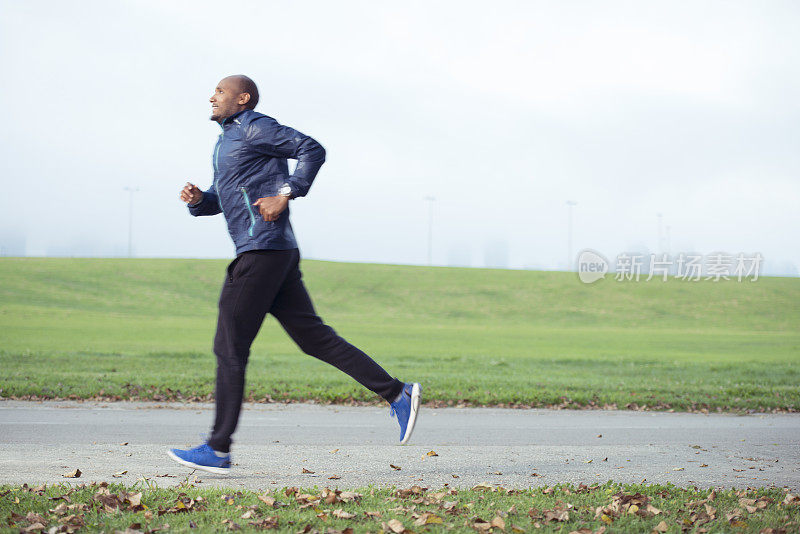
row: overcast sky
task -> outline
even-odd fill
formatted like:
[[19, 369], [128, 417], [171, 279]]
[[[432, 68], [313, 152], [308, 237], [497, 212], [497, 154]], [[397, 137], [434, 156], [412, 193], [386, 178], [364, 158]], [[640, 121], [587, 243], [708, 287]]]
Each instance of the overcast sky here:
[[[800, 260], [800, 9], [795, 2], [374, 2], [93, 2], [0, 0], [0, 51], [3, 115], [0, 151], [0, 254], [57, 255], [125, 255], [128, 247], [128, 186], [134, 187], [133, 246], [136, 256], [231, 257], [234, 252], [221, 217], [192, 218], [176, 197], [187, 179], [206, 189], [212, 181], [211, 153], [220, 128], [209, 120], [209, 98], [219, 78], [239, 72], [253, 77], [261, 91], [260, 111], [319, 140], [329, 156], [307, 197], [292, 201], [293, 223], [303, 256], [317, 259], [426, 264], [429, 196], [433, 196], [433, 264], [564, 269], [568, 254], [567, 200], [575, 200], [573, 252], [589, 247], [611, 257], [625, 251], [762, 253], [773, 272], [796, 273]], [[658, 212], [663, 214], [664, 243], [658, 244]]]

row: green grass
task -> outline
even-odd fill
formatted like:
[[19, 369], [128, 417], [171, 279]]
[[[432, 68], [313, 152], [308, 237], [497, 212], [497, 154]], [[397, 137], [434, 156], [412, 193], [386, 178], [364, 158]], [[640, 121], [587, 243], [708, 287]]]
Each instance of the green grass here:
[[[614, 281], [610, 278], [589, 286], [580, 283], [574, 273], [419, 267], [303, 261], [305, 280], [320, 315], [347, 339], [370, 354], [394, 376], [424, 382], [426, 401], [483, 405], [644, 406], [657, 409], [800, 410], [800, 279], [764, 277], [755, 282]], [[205, 397], [212, 393], [215, 362], [211, 351], [218, 295], [227, 262], [221, 260], [0, 258], [0, 397], [107, 397], [158, 399]], [[374, 401], [377, 397], [334, 368], [300, 352], [272, 318], [267, 320], [254, 345], [248, 369], [248, 394], [252, 399], [343, 401]]]
[[0, 486], [0, 532], [16, 532], [38, 521], [43, 527], [82, 525], [81, 531], [167, 530], [171, 532], [199, 532], [234, 530], [250, 531], [274, 529], [284, 532], [349, 532], [401, 531], [397, 524], [411, 532], [523, 532], [532, 530], [565, 533], [582, 529], [596, 531], [604, 526], [614, 532], [648, 532], [662, 523], [662, 531], [676, 533], [688, 530], [711, 532], [758, 532], [765, 528], [784, 528], [795, 532], [800, 522], [800, 504], [780, 489], [763, 489], [748, 492], [728, 490], [712, 491], [653, 485], [624, 485], [609, 483], [590, 487], [565, 485], [523, 490], [507, 490], [489, 485], [468, 490], [413, 488], [361, 488], [347, 494], [333, 490], [286, 488], [269, 492], [235, 491], [228, 489], [200, 489], [189, 483], [177, 488], [163, 489], [140, 483], [135, 486], [84, 484], [74, 486], [60, 485], [39, 488]]

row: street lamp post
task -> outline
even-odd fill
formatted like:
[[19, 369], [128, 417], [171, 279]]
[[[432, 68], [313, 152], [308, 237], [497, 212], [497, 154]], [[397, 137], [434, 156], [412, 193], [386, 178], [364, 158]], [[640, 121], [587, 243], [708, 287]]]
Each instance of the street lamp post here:
[[427, 262], [429, 266], [432, 265], [432, 237], [433, 215], [433, 205], [437, 198], [430, 196], [426, 196], [424, 201], [428, 202], [428, 229], [427, 252]]
[[132, 234], [133, 212], [133, 201], [135, 192], [139, 191], [138, 187], [133, 188], [131, 187], [124, 187], [124, 190], [129, 192], [129, 214], [128, 249], [128, 256], [129, 258], [133, 256], [132, 251]]
[[569, 200], [566, 203], [568, 207], [568, 252], [567, 271], [572, 271], [573, 263], [572, 249], [573, 227], [573, 208], [578, 202]]
[[665, 240], [666, 242], [665, 251], [667, 254], [671, 254], [671, 226], [667, 224], [666, 229], [666, 236]]

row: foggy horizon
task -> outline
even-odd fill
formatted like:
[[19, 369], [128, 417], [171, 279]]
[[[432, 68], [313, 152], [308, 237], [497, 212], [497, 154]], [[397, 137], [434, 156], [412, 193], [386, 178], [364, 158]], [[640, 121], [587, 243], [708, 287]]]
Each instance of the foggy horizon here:
[[[80, 13], [69, 4], [40, 1], [2, 1], [0, 49], [8, 81], [1, 162], [0, 256], [119, 257], [128, 256], [129, 187], [133, 187], [133, 257], [233, 258], [233, 249], [222, 216], [192, 218], [177, 196], [186, 180], [206, 190], [212, 181], [211, 154], [220, 127], [209, 120], [209, 97], [219, 78], [239, 72], [254, 78], [262, 93], [257, 110], [320, 141], [329, 154], [307, 197], [291, 201], [292, 221], [304, 259], [427, 266], [429, 233], [432, 229], [431, 265], [565, 271], [581, 249], [595, 249], [610, 259], [621, 253], [761, 253], [765, 259], [760, 275], [800, 276], [800, 158], [796, 142], [800, 128], [799, 8], [795, 3], [615, 3], [604, 5], [501, 2], [496, 13], [468, 3], [388, 5], [359, 3], [291, 5], [244, 2], [248, 20], [270, 21], [238, 32], [217, 32], [219, 11], [209, 2], [88, 2]], [[570, 247], [567, 201], [574, 201]]]

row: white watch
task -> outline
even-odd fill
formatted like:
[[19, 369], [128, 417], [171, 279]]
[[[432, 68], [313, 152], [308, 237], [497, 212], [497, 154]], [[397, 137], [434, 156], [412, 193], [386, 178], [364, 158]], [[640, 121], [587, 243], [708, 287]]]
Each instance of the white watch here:
[[283, 196], [291, 196], [292, 192], [290, 185], [288, 183], [284, 183], [279, 189], [278, 191], [278, 195]]

